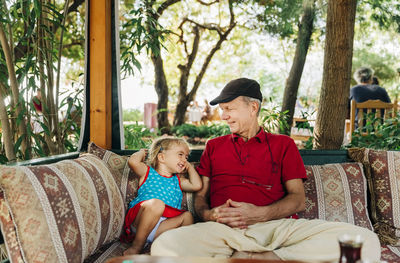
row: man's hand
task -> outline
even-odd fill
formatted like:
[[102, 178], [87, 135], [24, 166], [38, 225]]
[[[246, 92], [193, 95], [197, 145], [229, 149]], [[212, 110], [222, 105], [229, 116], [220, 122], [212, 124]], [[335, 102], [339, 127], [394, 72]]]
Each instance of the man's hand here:
[[258, 213], [258, 207], [252, 204], [243, 202], [236, 202], [228, 199], [224, 205], [212, 209], [214, 214], [216, 218], [216, 222], [222, 223], [234, 228], [239, 228], [244, 229], [248, 227], [249, 225], [257, 223], [262, 221], [262, 219]]

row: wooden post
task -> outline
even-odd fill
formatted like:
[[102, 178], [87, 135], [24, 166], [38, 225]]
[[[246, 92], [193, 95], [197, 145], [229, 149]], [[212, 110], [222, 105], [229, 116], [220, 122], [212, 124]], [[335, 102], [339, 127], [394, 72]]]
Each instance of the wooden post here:
[[90, 32], [90, 49], [89, 47], [90, 56], [89, 60], [90, 66], [90, 140], [102, 147], [106, 149], [111, 149], [111, 135], [112, 129], [111, 118], [112, 114], [111, 93], [111, 85], [112, 87], [111, 77], [111, 0], [90, 0], [89, 16], [90, 24], [89, 28]]

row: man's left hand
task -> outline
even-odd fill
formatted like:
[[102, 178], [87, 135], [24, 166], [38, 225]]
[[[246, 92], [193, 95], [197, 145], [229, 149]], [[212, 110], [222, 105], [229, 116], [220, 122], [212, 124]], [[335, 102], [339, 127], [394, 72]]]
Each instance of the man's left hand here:
[[234, 228], [239, 228], [244, 229], [248, 227], [249, 225], [257, 223], [262, 221], [261, 217], [258, 214], [258, 206], [249, 203], [241, 202], [237, 202], [227, 199], [225, 207], [220, 207], [215, 211], [217, 216], [216, 222], [222, 223]]

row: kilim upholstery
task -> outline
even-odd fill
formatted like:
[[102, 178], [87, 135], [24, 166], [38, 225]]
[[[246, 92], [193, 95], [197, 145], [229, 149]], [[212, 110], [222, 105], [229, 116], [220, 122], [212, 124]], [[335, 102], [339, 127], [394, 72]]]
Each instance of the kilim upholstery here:
[[[75, 159], [60, 161], [54, 164], [34, 166], [0, 166], [0, 223], [8, 254], [12, 262], [104, 262], [109, 258], [120, 256], [129, 245], [119, 241], [127, 205], [136, 195], [138, 187], [138, 177], [129, 169], [126, 156], [122, 156], [101, 148], [92, 143], [88, 148], [88, 152]], [[310, 219], [316, 218], [332, 221], [347, 222], [376, 231], [381, 240], [382, 260], [389, 262], [400, 262], [399, 231], [399, 200], [400, 156], [398, 152], [376, 151], [365, 149], [353, 149], [348, 152], [355, 162], [330, 163], [322, 165], [306, 165], [308, 178], [305, 182], [306, 208], [299, 216]], [[194, 213], [193, 194], [185, 192], [182, 207]]]

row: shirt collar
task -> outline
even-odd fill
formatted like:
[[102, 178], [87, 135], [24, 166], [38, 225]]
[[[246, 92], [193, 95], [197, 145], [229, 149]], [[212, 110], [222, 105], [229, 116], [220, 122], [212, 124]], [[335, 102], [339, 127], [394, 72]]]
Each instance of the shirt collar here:
[[[260, 127], [260, 131], [253, 137], [249, 139], [255, 138], [259, 143], [260, 143], [266, 140], [267, 133]], [[237, 142], [240, 137], [241, 139], [241, 136], [237, 134], [232, 134], [232, 137], [235, 142]]]

